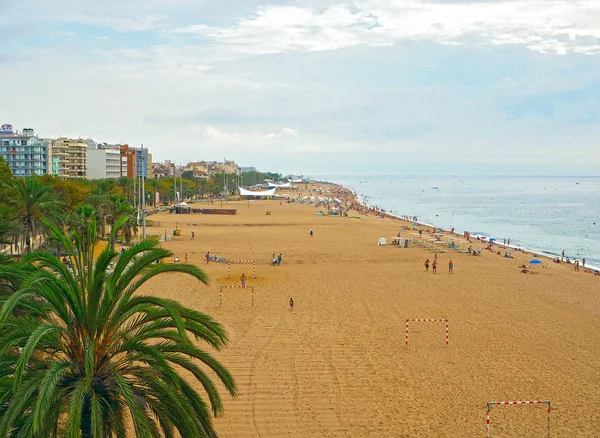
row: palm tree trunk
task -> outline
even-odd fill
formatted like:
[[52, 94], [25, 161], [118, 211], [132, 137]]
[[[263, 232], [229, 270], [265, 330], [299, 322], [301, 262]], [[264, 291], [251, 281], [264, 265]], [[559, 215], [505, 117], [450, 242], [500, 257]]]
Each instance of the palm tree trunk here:
[[82, 438], [93, 438], [93, 434], [91, 426], [91, 409], [89, 400], [86, 398], [83, 408], [81, 426], [81, 434]]

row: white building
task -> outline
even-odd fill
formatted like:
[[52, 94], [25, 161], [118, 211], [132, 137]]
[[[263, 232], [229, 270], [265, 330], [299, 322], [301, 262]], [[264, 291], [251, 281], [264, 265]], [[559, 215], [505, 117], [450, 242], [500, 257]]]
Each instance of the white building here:
[[109, 145], [97, 145], [97, 150], [95, 144], [88, 144], [87, 159], [87, 173], [88, 179], [120, 178], [121, 174], [120, 166], [121, 162], [120, 151], [118, 147], [112, 147]]

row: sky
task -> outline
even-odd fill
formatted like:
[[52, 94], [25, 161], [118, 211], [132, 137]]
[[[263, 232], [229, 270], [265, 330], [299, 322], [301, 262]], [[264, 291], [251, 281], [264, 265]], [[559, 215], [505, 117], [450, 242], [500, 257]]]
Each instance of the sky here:
[[260, 170], [307, 175], [348, 174], [439, 174], [600, 175], [600, 0], [224, 0], [104, 0], [100, 2], [77, 0], [0, 0], [2, 15], [0, 22], [0, 123], [10, 123], [17, 129], [31, 127], [42, 137], [62, 136], [149, 147], [155, 161], [235, 160], [240, 166], [254, 166]]

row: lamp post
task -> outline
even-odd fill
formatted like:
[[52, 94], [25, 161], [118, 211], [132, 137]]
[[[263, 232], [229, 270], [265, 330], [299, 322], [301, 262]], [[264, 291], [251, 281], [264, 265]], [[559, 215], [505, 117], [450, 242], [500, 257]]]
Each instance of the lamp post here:
[[143, 147], [142, 143], [142, 157], [143, 161], [142, 176], [141, 190], [142, 194], [142, 213], [143, 239], [146, 240], [146, 207], [145, 186], [145, 172], [148, 167], [147, 164], [147, 154], [144, 154]]

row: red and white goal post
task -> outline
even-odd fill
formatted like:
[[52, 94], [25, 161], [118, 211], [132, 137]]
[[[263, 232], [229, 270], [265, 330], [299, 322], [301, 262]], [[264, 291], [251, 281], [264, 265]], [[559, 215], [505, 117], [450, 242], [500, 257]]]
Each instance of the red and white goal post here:
[[232, 277], [231, 276], [231, 264], [252, 264], [253, 266], [253, 278], [257, 278], [256, 273], [256, 261], [254, 260], [232, 260], [228, 262], [228, 278]]
[[445, 324], [445, 341], [447, 346], [449, 343], [449, 319], [442, 319], [422, 318], [417, 319], [406, 319], [405, 328], [405, 345], [408, 346], [409, 328], [409, 322], [432, 322], [436, 323], [441, 322]]
[[254, 300], [254, 286], [250, 286], [230, 285], [226, 285], [224, 286], [220, 286], [220, 291], [219, 289], [220, 297], [220, 302], [219, 304], [221, 308], [222, 302], [222, 292], [224, 288], [233, 289], [250, 289], [251, 291], [251, 298], [252, 296], [251, 306], [253, 306]]
[[487, 403], [486, 424], [486, 437], [490, 437], [491, 431], [491, 425], [490, 416], [491, 408], [496, 405], [536, 405], [547, 404], [547, 438], [550, 438], [551, 434], [550, 424], [551, 406], [551, 402], [548, 400], [534, 400], [532, 401], [503, 401], [489, 402]]

